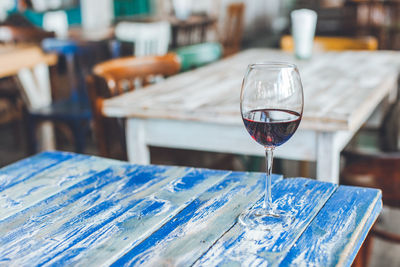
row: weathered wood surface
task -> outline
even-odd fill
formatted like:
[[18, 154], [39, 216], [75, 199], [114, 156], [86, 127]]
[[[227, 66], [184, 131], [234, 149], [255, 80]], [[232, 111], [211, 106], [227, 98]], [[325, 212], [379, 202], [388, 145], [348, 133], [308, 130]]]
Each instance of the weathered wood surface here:
[[397, 79], [400, 67], [400, 53], [396, 51], [361, 51], [327, 52], [314, 55], [311, 60], [303, 61], [296, 60], [293, 55], [279, 50], [265, 49], [251, 49], [207, 66], [171, 77], [164, 81], [147, 88], [122, 95], [105, 101], [103, 111], [106, 116], [128, 118], [126, 130], [128, 159], [133, 163], [147, 164], [151, 161], [148, 146], [153, 145], [172, 148], [178, 148], [251, 155], [260, 155], [264, 152], [250, 139], [243, 126], [239, 110], [239, 94], [242, 80], [248, 63], [264, 61], [289, 61], [298, 65], [304, 88], [305, 103], [302, 121], [296, 134], [283, 146], [276, 150], [276, 156], [283, 159], [317, 161], [317, 180], [339, 183], [340, 153], [360, 127], [364, 124], [382, 100], [397, 88]]
[[[332, 197], [327, 202], [324, 207], [299, 239], [296, 246], [292, 247], [286, 258], [282, 261], [289, 266], [302, 266], [303, 262], [308, 262], [312, 266], [327, 266], [331, 265], [344, 266], [352, 265], [351, 264], [368, 232], [367, 228], [358, 227], [364, 224], [369, 224], [375, 221], [382, 207], [380, 195], [374, 190], [366, 188], [357, 188], [345, 186], [341, 186]], [[339, 218], [343, 216], [347, 218], [346, 222]]]
[[90, 156], [56, 152], [47, 152], [21, 161], [0, 170], [0, 265], [23, 266], [53, 265], [106, 266], [190, 266], [230, 265], [235, 264], [270, 266], [285, 265], [349, 265], [381, 209], [381, 195], [379, 190], [348, 187], [301, 178], [283, 180], [277, 174], [273, 178], [273, 196], [280, 208], [292, 214], [285, 230], [276, 225], [271, 232], [250, 231], [243, 228], [237, 223], [237, 217], [244, 210], [252, 206], [261, 204], [264, 174], [221, 171], [180, 167], [131, 165], [127, 163]]
[[238, 224], [228, 233], [223, 236], [219, 242], [212, 247], [197, 264], [201, 266], [216, 265], [224, 265], [229, 266], [242, 263], [247, 266], [257, 265], [261, 261], [266, 265], [272, 265], [280, 261], [281, 259], [295, 243], [298, 238], [321, 209], [336, 189], [337, 185], [329, 183], [323, 183], [311, 180], [301, 179], [286, 179], [274, 186], [273, 189], [275, 201], [283, 201], [286, 205], [282, 205], [281, 209], [287, 211], [292, 216], [287, 223], [287, 228], [283, 229], [281, 225], [277, 225], [269, 232], [246, 230]]
[[396, 86], [400, 65], [400, 53], [393, 51], [367, 51], [329, 52], [314, 55], [310, 61], [297, 61], [292, 54], [270, 49], [251, 49], [221, 61], [202, 68], [172, 77], [147, 89], [126, 94], [110, 100], [105, 100], [103, 113], [108, 116], [189, 120], [227, 124], [241, 124], [239, 112], [239, 95], [241, 84], [246, 68], [249, 63], [264, 61], [285, 61], [292, 62], [298, 65], [304, 88], [305, 104], [301, 128], [326, 131], [349, 130], [357, 129], [368, 117], [380, 101]]

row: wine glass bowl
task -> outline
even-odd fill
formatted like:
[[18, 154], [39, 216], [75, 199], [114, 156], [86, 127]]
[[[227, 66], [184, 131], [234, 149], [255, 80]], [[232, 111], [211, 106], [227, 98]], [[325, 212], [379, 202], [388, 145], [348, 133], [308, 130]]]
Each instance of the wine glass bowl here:
[[271, 197], [271, 174], [274, 148], [283, 144], [290, 139], [297, 129], [301, 121], [303, 110], [303, 89], [299, 73], [297, 68], [294, 64], [279, 62], [270, 62], [268, 63], [256, 63], [248, 66], [247, 71], [243, 80], [240, 99], [240, 108], [242, 117], [245, 127], [250, 135], [254, 140], [265, 148], [266, 154], [266, 176], [264, 201], [262, 207], [253, 208], [241, 214], [239, 218], [239, 222], [247, 227], [253, 228], [260, 227], [264, 230], [269, 228], [271, 224], [283, 223], [287, 214], [279, 210], [273, 205]]

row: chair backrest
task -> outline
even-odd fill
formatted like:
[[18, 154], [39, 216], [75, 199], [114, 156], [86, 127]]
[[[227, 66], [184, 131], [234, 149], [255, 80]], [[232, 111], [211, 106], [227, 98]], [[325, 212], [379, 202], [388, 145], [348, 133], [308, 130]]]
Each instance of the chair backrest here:
[[65, 39], [51, 38], [47, 38], [42, 41], [42, 49], [47, 52], [54, 53], [64, 57], [66, 66], [68, 82], [69, 83], [70, 99], [76, 102], [83, 103], [87, 103], [88, 101], [87, 93], [84, 87], [84, 75], [80, 75], [82, 74], [81, 64], [77, 64], [78, 54], [81, 48], [77, 42], [71, 40]]
[[0, 42], [5, 43], [40, 43], [43, 39], [53, 37], [55, 36], [54, 32], [48, 32], [36, 27], [31, 27], [9, 26], [0, 26]]
[[184, 71], [199, 67], [216, 61], [221, 58], [223, 49], [220, 43], [214, 42], [207, 43], [196, 44], [188, 46], [181, 47], [173, 51], [179, 56], [181, 62], [181, 71]]
[[[116, 157], [112, 150], [115, 150], [115, 141], [121, 149], [125, 150], [124, 140], [123, 136], [123, 131], [116, 129], [122, 127], [113, 120], [106, 118], [102, 115], [102, 108], [104, 99], [114, 96], [122, 94], [127, 91], [131, 91], [135, 89], [135, 82], [138, 78], [142, 81], [142, 85], [148, 85], [151, 80], [156, 76], [161, 76], [166, 77], [178, 73], [180, 69], [180, 61], [176, 54], [171, 53], [161, 56], [128, 57], [110, 60], [96, 65], [93, 69], [94, 75], [87, 77], [88, 87], [95, 127], [94, 131], [100, 155], [107, 157]], [[119, 140], [112, 140], [112, 134], [117, 136]], [[112, 130], [114, 133], [108, 134], [106, 133]], [[119, 155], [117, 158], [121, 158]]]
[[345, 23], [344, 27], [349, 28], [354, 34], [373, 35], [377, 37], [379, 41], [379, 47], [382, 49], [399, 50], [399, 42], [398, 37], [400, 28], [398, 26], [400, 23], [400, 1], [384, 1], [368, 0], [360, 1], [353, 0], [351, 1], [344, 1], [345, 7], [343, 14], [348, 14]]
[[47, 52], [53, 52], [62, 55], [76, 54], [79, 48], [79, 47], [78, 43], [72, 40], [65, 39], [51, 38], [47, 38], [42, 41], [41, 45], [43, 50]]
[[[330, 51], [353, 50], [377, 50], [378, 46], [378, 42], [376, 38], [371, 36], [359, 37], [349, 38], [351, 37], [336, 37], [316, 36], [314, 39], [314, 45], [316, 50]], [[280, 45], [282, 50], [287, 51], [293, 51], [294, 47], [294, 41], [291, 35], [286, 35], [281, 38]]]
[[166, 77], [177, 73], [180, 68], [180, 62], [176, 54], [171, 53], [163, 56], [130, 57], [128, 57], [110, 60], [100, 64], [96, 65], [93, 69], [94, 74], [104, 79], [107, 83], [111, 94], [110, 96], [114, 96], [125, 92], [126, 90], [131, 91], [135, 89], [135, 81], [139, 78], [142, 82], [142, 86], [148, 85], [152, 78], [158, 75]]
[[224, 55], [227, 56], [236, 53], [240, 50], [243, 32], [243, 20], [245, 8], [245, 4], [241, 2], [237, 3], [232, 3], [227, 6], [227, 12], [225, 20], [222, 39], [222, 43], [224, 48]]
[[171, 28], [169, 23], [164, 21], [159, 22], [145, 23], [125, 22], [121, 22], [116, 25], [115, 30], [115, 34], [118, 40], [126, 42], [134, 42], [134, 56], [163, 55], [167, 53], [170, 39], [171, 32]]

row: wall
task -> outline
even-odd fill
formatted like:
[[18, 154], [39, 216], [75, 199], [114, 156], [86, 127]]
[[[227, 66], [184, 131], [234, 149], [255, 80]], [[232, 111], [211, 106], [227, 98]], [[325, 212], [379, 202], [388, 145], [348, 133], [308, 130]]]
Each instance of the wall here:
[[[246, 5], [244, 28], [244, 39], [250, 40], [256, 38], [261, 35], [262, 36], [277, 33], [287, 26], [286, 12], [295, 0], [244, 0], [240, 1], [236, 0], [192, 0], [193, 11], [198, 12], [204, 11], [210, 14], [218, 14], [219, 25], [223, 25], [226, 7], [229, 3], [238, 2], [244, 2]], [[165, 14], [172, 13], [172, 6], [170, 1], [162, 0], [152, 0], [154, 8], [160, 14]]]

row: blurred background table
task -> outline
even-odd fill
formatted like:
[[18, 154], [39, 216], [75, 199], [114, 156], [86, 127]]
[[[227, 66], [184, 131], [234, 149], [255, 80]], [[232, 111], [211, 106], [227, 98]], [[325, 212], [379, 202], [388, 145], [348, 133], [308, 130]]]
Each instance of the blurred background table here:
[[146, 16], [140, 15], [125, 17], [119, 17], [115, 22], [132, 22], [145, 23], [154, 22], [165, 21], [169, 23], [171, 27], [171, 48], [176, 48], [182, 46], [205, 42], [207, 39], [207, 33], [214, 30], [214, 35], [216, 35], [217, 28], [217, 18], [206, 14], [193, 14], [183, 21], [174, 16]]
[[48, 65], [52, 65], [56, 63], [56, 56], [51, 54], [44, 54], [40, 48], [32, 45], [0, 45], [0, 54], [1, 58], [0, 63], [0, 77], [4, 77], [8, 76], [15, 75], [23, 68], [32, 68], [38, 64], [43, 63]]
[[298, 64], [304, 88], [305, 98], [305, 107], [302, 121], [299, 129], [287, 143], [276, 149], [275, 153], [277, 157], [296, 160], [317, 161], [317, 179], [338, 183], [340, 153], [359, 128], [364, 124], [375, 109], [384, 98], [397, 90], [397, 81], [400, 64], [400, 53], [394, 51], [330, 52], [315, 54], [310, 61], [297, 61], [291, 53], [268, 49], [251, 49], [207, 66], [172, 77], [147, 89], [133, 92], [105, 101], [103, 111], [106, 116], [128, 118], [126, 128], [128, 157], [131, 162], [150, 163], [148, 145], [251, 155], [263, 155], [264, 151], [249, 136], [244, 128], [239, 111], [239, 92], [247, 64], [264, 60], [273, 61], [286, 61]]
[[288, 221], [286, 230], [278, 226], [269, 231], [250, 231], [237, 224], [237, 216], [244, 210], [257, 203], [263, 194], [264, 174], [177, 167], [132, 165], [124, 162], [84, 155], [58, 152], [46, 152], [0, 169], [0, 207], [0, 262], [9, 265], [83, 265], [90, 266], [109, 265], [116, 266], [127, 265], [158, 266], [166, 264], [176, 266], [232, 265], [236, 264], [255, 265], [295, 265], [299, 263], [314, 266], [346, 266], [350, 265], [382, 207], [380, 191], [375, 189], [349, 187], [302, 178], [284, 179], [277, 175], [273, 175], [273, 199], [279, 203], [279, 207], [292, 214], [292, 220]]
[[78, 42], [96, 42], [109, 41], [113, 39], [114, 37], [114, 28], [110, 27], [98, 30], [89, 30], [82, 28], [84, 27], [79, 27], [75, 26], [77, 27], [72, 27], [68, 29], [68, 34], [67, 38]]

